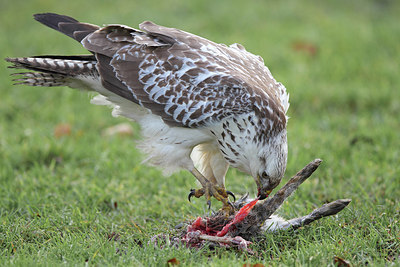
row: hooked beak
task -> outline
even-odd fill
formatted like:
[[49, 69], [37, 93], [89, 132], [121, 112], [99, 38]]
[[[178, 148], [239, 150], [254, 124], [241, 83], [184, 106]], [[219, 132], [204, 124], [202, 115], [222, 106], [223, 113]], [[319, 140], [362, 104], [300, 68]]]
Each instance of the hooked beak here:
[[256, 184], [257, 184], [258, 192], [257, 196], [259, 200], [262, 200], [267, 198], [272, 191], [272, 189], [269, 189], [265, 190], [262, 186], [261, 180], [259, 175], [257, 175]]
[[273, 190], [268, 190], [264, 192], [261, 192], [260, 188], [258, 191], [258, 195], [257, 196], [259, 200], [262, 200], [267, 198], [272, 191]]

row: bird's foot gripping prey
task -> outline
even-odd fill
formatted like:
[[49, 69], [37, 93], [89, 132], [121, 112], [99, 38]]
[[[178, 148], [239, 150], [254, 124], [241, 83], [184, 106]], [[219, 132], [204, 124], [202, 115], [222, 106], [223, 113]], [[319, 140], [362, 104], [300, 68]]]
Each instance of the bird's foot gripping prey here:
[[162, 169], [167, 175], [182, 168], [192, 172], [204, 188], [193, 191], [193, 196], [205, 195], [207, 202], [212, 196], [223, 202], [223, 210], [230, 212], [231, 207], [225, 187], [225, 176], [230, 166], [252, 176], [257, 186], [259, 199], [263, 199], [279, 184], [285, 171], [287, 159], [287, 112], [289, 105], [289, 97], [284, 86], [275, 80], [261, 58], [246, 51], [244, 47], [238, 44], [226, 46], [177, 29], [160, 26], [147, 21], [140, 24], [140, 30], [126, 26], [114, 24], [103, 27], [81, 22], [67, 16], [50, 13], [33, 15], [37, 21], [74, 39], [90, 52], [86, 55], [51, 55], [11, 58], [5, 59], [13, 64], [10, 68], [21, 68], [29, 71], [16, 74], [22, 77], [15, 79], [17, 84], [48, 87], [57, 86], [67, 86], [92, 91], [98, 94], [91, 100], [93, 104], [111, 106], [113, 116], [123, 116], [135, 121], [141, 126], [142, 140], [138, 147], [148, 156], [147, 162]]
[[234, 214], [235, 210], [233, 204], [229, 201], [228, 196], [231, 195], [235, 202], [236, 198], [232, 192], [226, 190], [224, 186], [219, 186], [211, 182], [205, 178], [197, 169], [193, 169], [192, 173], [198, 180], [203, 186], [201, 189], [191, 189], [187, 199], [191, 202], [191, 197], [195, 197], [198, 198], [202, 196], [205, 196], [209, 210], [211, 206], [211, 196], [223, 203], [223, 206], [221, 210], [225, 215], [230, 215]]

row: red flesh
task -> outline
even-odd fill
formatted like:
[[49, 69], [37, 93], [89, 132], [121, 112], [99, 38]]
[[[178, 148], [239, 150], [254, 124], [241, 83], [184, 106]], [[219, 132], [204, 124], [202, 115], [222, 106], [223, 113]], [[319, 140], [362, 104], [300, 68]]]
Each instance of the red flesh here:
[[244, 220], [255, 205], [259, 199], [255, 199], [247, 204], [241, 208], [235, 216], [233, 220], [227, 224], [219, 231], [218, 231], [207, 226], [207, 219], [202, 219], [204, 218], [199, 217], [190, 225], [188, 227], [187, 232], [201, 231], [199, 232], [202, 234], [206, 234], [208, 235], [221, 237], [226, 235], [232, 226]]
[[200, 217], [198, 217], [192, 224], [188, 226], [187, 232], [198, 231], [198, 230], [201, 231], [202, 234], [206, 234], [207, 232], [206, 228], [206, 224], [204, 220]]
[[241, 208], [232, 221], [223, 227], [223, 229], [216, 234], [219, 237], [225, 236], [229, 230], [229, 228], [233, 225], [238, 223], [244, 220], [256, 203], [257, 203], [258, 199], [255, 199], [247, 204]]

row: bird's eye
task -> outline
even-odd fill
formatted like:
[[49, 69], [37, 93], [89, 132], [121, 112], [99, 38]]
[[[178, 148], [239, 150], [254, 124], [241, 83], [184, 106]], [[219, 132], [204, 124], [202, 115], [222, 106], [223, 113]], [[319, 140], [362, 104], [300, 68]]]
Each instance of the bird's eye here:
[[269, 177], [269, 175], [265, 172], [263, 172], [261, 176], [263, 179], [268, 179]]

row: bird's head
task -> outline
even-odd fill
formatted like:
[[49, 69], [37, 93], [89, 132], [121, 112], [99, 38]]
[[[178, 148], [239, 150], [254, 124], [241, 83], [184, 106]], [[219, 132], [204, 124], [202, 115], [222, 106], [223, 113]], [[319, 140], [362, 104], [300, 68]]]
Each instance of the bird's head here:
[[267, 198], [273, 189], [278, 186], [281, 181], [286, 169], [287, 159], [287, 142], [286, 131], [282, 132], [269, 140], [269, 141], [259, 152], [256, 159], [254, 161], [252, 168], [252, 175], [257, 185], [258, 191], [258, 196], [260, 200]]

